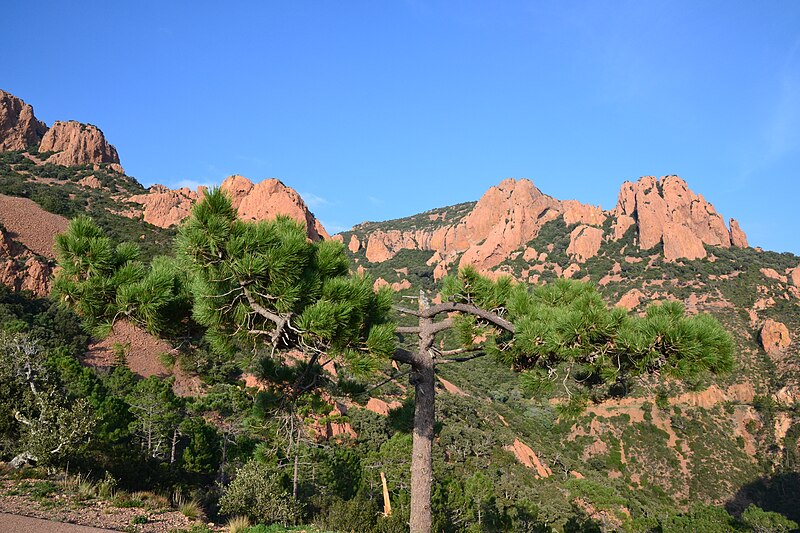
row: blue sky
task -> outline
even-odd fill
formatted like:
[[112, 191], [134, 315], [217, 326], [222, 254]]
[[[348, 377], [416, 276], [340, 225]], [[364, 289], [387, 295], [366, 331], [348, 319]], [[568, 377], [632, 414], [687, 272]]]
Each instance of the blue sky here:
[[548, 194], [613, 208], [621, 182], [644, 175], [680, 174], [724, 216], [738, 218], [752, 245], [800, 254], [797, 218], [800, 184], [800, 1], [693, 1], [382, 2], [34, 2], [4, 1], [4, 42], [0, 87], [25, 99], [45, 122], [74, 119], [98, 125], [119, 151], [124, 168], [144, 184], [213, 184], [236, 172], [257, 181], [272, 176], [297, 189], [332, 233], [362, 221], [396, 218], [436, 207], [475, 199], [504, 177], [528, 177]]

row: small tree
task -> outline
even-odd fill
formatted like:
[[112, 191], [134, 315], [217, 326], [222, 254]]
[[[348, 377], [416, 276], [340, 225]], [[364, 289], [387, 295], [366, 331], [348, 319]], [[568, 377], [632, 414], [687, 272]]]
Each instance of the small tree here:
[[165, 460], [168, 456], [174, 463], [174, 447], [172, 443], [176, 436], [181, 419], [180, 410], [180, 402], [173, 392], [171, 381], [164, 381], [155, 376], [151, 376], [136, 383], [132, 391], [126, 399], [130, 406], [130, 411], [134, 418], [129, 429], [138, 436], [142, 448], [148, 456]]
[[10, 335], [0, 332], [0, 390], [6, 407], [19, 425], [19, 439], [15, 444], [15, 450], [21, 456], [43, 464], [53, 464], [83, 449], [94, 429], [95, 417], [87, 398], [72, 399], [68, 398], [56, 375], [49, 368], [47, 355], [35, 341], [23, 335]]

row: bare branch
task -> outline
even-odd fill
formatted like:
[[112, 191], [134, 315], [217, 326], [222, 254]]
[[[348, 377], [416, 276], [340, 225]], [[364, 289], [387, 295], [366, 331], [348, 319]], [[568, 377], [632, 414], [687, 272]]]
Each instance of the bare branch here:
[[421, 329], [417, 326], [399, 326], [395, 328], [395, 332], [398, 333], [419, 333]]
[[246, 286], [245, 282], [240, 282], [249, 304], [253, 310], [264, 318], [271, 321], [277, 325], [282, 325], [284, 318], [270, 311], [255, 301]]
[[447, 302], [435, 305], [419, 313], [411, 312], [425, 318], [432, 318], [439, 314], [456, 311], [473, 315], [488, 322], [509, 332], [514, 333], [515, 329], [514, 324], [491, 311], [486, 310], [474, 305], [455, 302]]
[[409, 314], [417, 317], [422, 316], [421, 312], [420, 311], [396, 305], [393, 305], [392, 308], [397, 311], [405, 314]]
[[396, 348], [391, 358], [396, 361], [407, 364], [414, 366], [416, 362], [416, 358], [414, 353], [402, 348]]
[[470, 361], [471, 360], [485, 356], [487, 354], [484, 352], [480, 352], [475, 354], [468, 356], [456, 358], [436, 359], [435, 362], [437, 365], [440, 364], [454, 363]]
[[449, 318], [433, 324], [432, 325], [429, 330], [431, 334], [435, 334], [445, 330], [450, 329], [453, 325], [453, 318]]

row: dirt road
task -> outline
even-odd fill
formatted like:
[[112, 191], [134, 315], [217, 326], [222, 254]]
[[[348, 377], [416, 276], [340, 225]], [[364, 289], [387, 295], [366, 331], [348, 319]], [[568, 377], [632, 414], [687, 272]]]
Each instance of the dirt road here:
[[36, 518], [32, 518], [4, 513], [0, 513], [0, 532], [5, 533], [106, 533], [113, 530], [101, 529], [78, 525], [48, 521]]

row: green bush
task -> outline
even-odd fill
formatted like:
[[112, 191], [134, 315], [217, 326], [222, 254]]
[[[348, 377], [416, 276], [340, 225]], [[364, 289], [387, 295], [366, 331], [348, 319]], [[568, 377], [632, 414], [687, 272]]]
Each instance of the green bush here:
[[252, 521], [268, 524], [279, 523], [283, 525], [291, 525], [299, 519], [302, 513], [301, 506], [284, 486], [280, 475], [265, 464], [252, 459], [240, 468], [235, 479], [225, 490], [220, 501], [220, 510], [222, 514], [230, 516], [248, 516]]

